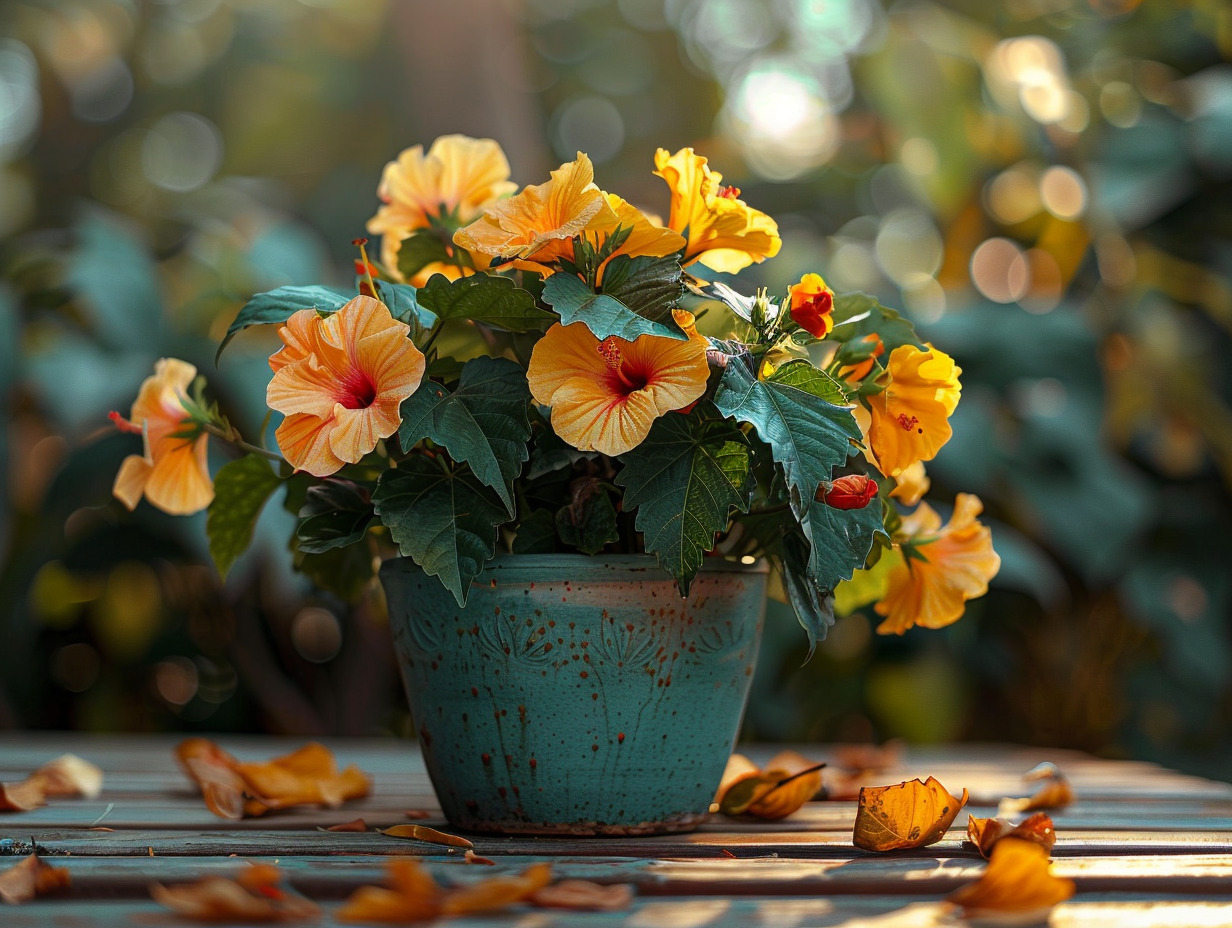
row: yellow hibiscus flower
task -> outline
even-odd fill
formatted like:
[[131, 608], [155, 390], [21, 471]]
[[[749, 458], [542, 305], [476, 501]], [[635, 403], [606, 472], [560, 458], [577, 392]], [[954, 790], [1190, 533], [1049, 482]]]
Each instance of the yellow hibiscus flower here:
[[673, 154], [662, 148], [655, 153], [655, 174], [666, 181], [671, 189], [671, 203], [668, 227], [686, 236], [687, 244], [682, 265], [698, 261], [716, 271], [734, 273], [751, 264], [776, 255], [782, 245], [777, 226], [771, 217], [750, 207], [739, 198], [739, 188], [722, 186], [722, 175], [709, 169], [706, 158], [698, 155], [690, 148], [684, 148]]
[[899, 500], [904, 506], [913, 507], [921, 500], [928, 491], [931, 485], [931, 481], [927, 474], [922, 461], [918, 461], [906, 467], [895, 479], [897, 485], [890, 491], [889, 496]]
[[608, 205], [603, 193], [593, 182], [593, 167], [587, 155], [579, 152], [575, 161], [561, 165], [544, 184], [528, 186], [519, 193], [490, 206], [481, 217], [454, 233], [454, 243], [467, 250], [505, 259], [514, 258], [529, 262], [544, 248], [568, 241], [580, 233], [602, 208]]
[[188, 389], [198, 373], [194, 365], [169, 357], [157, 362], [154, 375], [143, 381], [128, 420], [113, 411], [110, 418], [121, 430], [142, 433], [144, 445], [143, 455], [129, 455], [122, 463], [113, 487], [113, 493], [130, 511], [135, 508], [143, 495], [156, 508], [173, 515], [189, 515], [205, 508], [213, 501], [214, 491], [207, 464], [207, 435], [202, 431], [193, 439], [178, 434], [193, 429], [193, 421], [184, 406]]
[[[506, 158], [498, 143], [490, 139], [475, 139], [460, 134], [437, 138], [425, 155], [421, 145], [408, 148], [384, 168], [377, 195], [383, 204], [367, 224], [369, 233], [382, 235], [381, 259], [388, 273], [401, 280], [397, 267], [402, 242], [415, 231], [437, 223], [453, 228], [474, 221], [490, 203], [517, 190], [517, 185], [509, 180], [510, 169]], [[455, 264], [433, 263], [422, 269], [411, 282], [419, 286], [433, 273], [443, 273], [453, 279], [463, 273]], [[472, 264], [481, 269], [487, 266], [487, 261], [472, 255]]]
[[961, 390], [959, 379], [961, 370], [948, 355], [933, 347], [922, 351], [911, 345], [902, 345], [891, 353], [887, 366], [889, 380], [885, 390], [868, 398], [870, 414], [869, 441], [881, 473], [896, 478], [916, 462], [931, 460], [952, 435], [948, 419], [957, 406]]
[[425, 357], [408, 337], [409, 327], [391, 316], [385, 304], [362, 294], [325, 319], [309, 308], [295, 313], [278, 332], [285, 346], [269, 359], [274, 375], [267, 389], [267, 405], [286, 416], [275, 437], [284, 456], [294, 467], [320, 477], [336, 473], [345, 463], [354, 463], [373, 450], [379, 440], [393, 435], [401, 424], [399, 405], [419, 387], [425, 368]]
[[914, 625], [937, 629], [957, 621], [964, 613], [966, 600], [986, 594], [989, 580], [999, 571], [1000, 559], [993, 549], [990, 531], [976, 519], [983, 507], [979, 498], [971, 494], [958, 494], [951, 520], [942, 527], [940, 516], [925, 503], [921, 503], [914, 512], [904, 518], [900, 534], [912, 541], [914, 556], [907, 557], [899, 549], [886, 556], [895, 559], [889, 571], [887, 592], [874, 609], [885, 619], [876, 630], [882, 634], [902, 634]]
[[668, 412], [688, 406], [704, 394], [708, 373], [705, 339], [693, 330], [690, 318], [681, 321], [690, 336], [686, 341], [646, 334], [631, 342], [614, 336], [599, 341], [584, 323], [552, 326], [533, 349], [527, 375], [534, 401], [551, 408], [551, 423], [558, 436], [580, 450], [619, 455], [639, 445], [647, 437], [654, 420]]

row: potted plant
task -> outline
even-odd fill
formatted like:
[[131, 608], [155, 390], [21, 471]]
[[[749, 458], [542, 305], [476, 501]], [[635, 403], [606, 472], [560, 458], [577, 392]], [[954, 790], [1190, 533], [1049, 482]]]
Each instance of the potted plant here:
[[[281, 487], [300, 518], [292, 544], [301, 565], [319, 580], [332, 560], [352, 590], [380, 570], [414, 719], [445, 813], [457, 826], [496, 831], [635, 833], [692, 828], [703, 818], [737, 732], [755, 659], [768, 577], [794, 607], [811, 645], [833, 621], [834, 592], [850, 605], [876, 601], [882, 633], [951, 623], [999, 567], [976, 497], [961, 494], [947, 524], [921, 498], [928, 485], [923, 466], [949, 438], [961, 372], [943, 351], [921, 342], [908, 321], [866, 294], [834, 294], [817, 273], [807, 274], [785, 294], [747, 293], [699, 277], [698, 266], [730, 275], [779, 251], [778, 227], [690, 149], [656, 152], [655, 171], [669, 186], [669, 211], [662, 223], [597, 187], [585, 154], [518, 192], [496, 142], [451, 136], [407, 150], [386, 167], [369, 231], [383, 236], [379, 263], [370, 262], [362, 239], [354, 290], [288, 286], [253, 297], [239, 312], [218, 350], [249, 325], [277, 324], [281, 346], [270, 358], [269, 409], [282, 416], [272, 447], [246, 440], [205, 396], [203, 379], [185, 362], [163, 359], [118, 427], [142, 434], [145, 446], [121, 465], [114, 492], [130, 509], [142, 498], [173, 514], [207, 509], [211, 551], [223, 574], [247, 544], [262, 504]], [[205, 452], [211, 436], [244, 453], [209, 476]]]

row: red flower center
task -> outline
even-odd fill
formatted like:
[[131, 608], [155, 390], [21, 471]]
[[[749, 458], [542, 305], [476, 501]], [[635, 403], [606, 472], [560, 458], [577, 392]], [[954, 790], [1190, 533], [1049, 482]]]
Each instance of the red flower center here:
[[718, 197], [734, 200], [738, 199], [741, 193], [741, 189], [733, 185], [729, 185], [720, 187], [716, 195]]
[[336, 401], [348, 409], [365, 409], [371, 406], [375, 400], [377, 392], [376, 387], [372, 380], [364, 371], [352, 370], [349, 374], [340, 384], [340, 390]]
[[603, 358], [609, 369], [609, 382], [616, 393], [626, 396], [647, 386], [650, 379], [647, 373], [634, 367], [626, 362], [614, 336], [610, 336], [599, 344], [596, 349]]

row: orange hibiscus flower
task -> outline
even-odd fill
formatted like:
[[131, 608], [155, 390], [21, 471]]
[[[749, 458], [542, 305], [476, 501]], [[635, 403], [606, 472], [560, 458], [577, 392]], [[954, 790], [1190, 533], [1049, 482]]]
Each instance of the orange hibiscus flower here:
[[552, 326], [533, 349], [528, 369], [528, 379], [535, 402], [551, 407], [551, 423], [558, 436], [580, 450], [619, 455], [639, 445], [647, 437], [654, 420], [668, 412], [688, 406], [704, 394], [708, 373], [706, 342], [685, 319], [683, 326], [690, 336], [686, 341], [644, 334], [632, 342], [612, 336], [600, 342], [584, 323]]
[[[135, 508], [143, 495], [156, 508], [173, 515], [188, 515], [206, 508], [213, 499], [214, 493], [207, 462], [207, 436], [194, 422], [186, 407], [187, 391], [197, 374], [196, 367], [186, 362], [172, 358], [158, 360], [154, 374], [142, 383], [128, 421], [113, 411], [111, 418], [121, 430], [142, 433], [144, 443], [143, 455], [131, 455], [122, 462], [112, 492], [130, 511]], [[185, 433], [195, 433], [195, 437], [185, 437]]]
[[608, 203], [603, 193], [593, 182], [593, 167], [587, 155], [579, 152], [575, 161], [561, 165], [544, 184], [527, 186], [520, 193], [491, 205], [480, 218], [454, 233], [454, 243], [470, 251], [503, 258], [530, 262], [544, 248], [568, 241], [583, 231], [587, 225]]
[[889, 381], [885, 390], [868, 398], [871, 419], [869, 441], [880, 471], [887, 476], [897, 477], [916, 462], [931, 460], [952, 435], [948, 419], [958, 404], [961, 388], [958, 378], [962, 371], [948, 355], [932, 347], [922, 351], [911, 345], [902, 345], [891, 353], [887, 366]]
[[[472, 221], [490, 204], [516, 190], [518, 185], [509, 180], [510, 169], [506, 157], [498, 143], [490, 139], [476, 139], [461, 135], [447, 135], [435, 140], [425, 156], [421, 145], [408, 148], [384, 168], [377, 195], [383, 204], [366, 225], [370, 233], [382, 235], [381, 259], [388, 273], [398, 279], [398, 257], [402, 242], [415, 231], [437, 224], [452, 230]], [[454, 280], [463, 272], [456, 265], [436, 262], [423, 268], [411, 282], [419, 285], [434, 273], [442, 273]], [[472, 261], [479, 269], [488, 266], [486, 259]]]
[[393, 435], [401, 423], [399, 405], [419, 387], [425, 368], [425, 357], [408, 337], [409, 327], [391, 316], [385, 304], [362, 294], [325, 319], [312, 309], [297, 311], [278, 332], [285, 346], [269, 359], [274, 375], [267, 389], [267, 405], [286, 416], [275, 435], [282, 453], [293, 466], [319, 477], [333, 474], [347, 463], [354, 463], [373, 450], [379, 440]]
[[751, 264], [776, 255], [782, 245], [777, 226], [771, 217], [750, 207], [739, 198], [739, 188], [722, 186], [722, 175], [709, 169], [706, 158], [695, 154], [692, 148], [684, 148], [673, 154], [661, 148], [655, 154], [656, 175], [662, 177], [671, 189], [669, 228], [686, 236], [687, 244], [682, 265], [698, 261], [716, 271], [734, 273]]
[[815, 273], [807, 273], [801, 277], [800, 282], [790, 287], [790, 314], [793, 320], [816, 338], [824, 338], [833, 328], [833, 292], [821, 276]]
[[908, 539], [912, 548], [911, 555], [904, 555], [901, 549], [888, 556], [896, 558], [889, 572], [887, 592], [874, 609], [886, 619], [876, 629], [881, 634], [902, 634], [914, 625], [937, 629], [957, 621], [964, 613], [966, 600], [986, 594], [989, 580], [999, 571], [1000, 559], [993, 549], [990, 530], [975, 519], [983, 509], [979, 498], [971, 494], [958, 494], [951, 520], [942, 527], [940, 516], [925, 503], [903, 519], [900, 535]]

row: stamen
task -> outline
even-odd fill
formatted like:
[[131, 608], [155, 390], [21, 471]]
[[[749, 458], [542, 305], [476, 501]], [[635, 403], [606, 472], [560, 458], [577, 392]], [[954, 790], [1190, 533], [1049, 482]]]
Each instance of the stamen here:
[[622, 355], [614, 336], [610, 336], [597, 346], [597, 351], [603, 358], [606, 364], [614, 370], [619, 370], [622, 362]]
[[717, 197], [730, 199], [734, 200], [738, 199], [741, 193], [741, 189], [733, 185], [727, 185], [719, 188], [716, 195]]
[[896, 420], [900, 426], [905, 431], [910, 431], [916, 428], [919, 420], [917, 416], [908, 416], [904, 412], [897, 416]]
[[143, 428], [125, 418], [118, 412], [113, 410], [109, 412], [108, 417], [116, 428], [122, 432], [136, 434], [141, 434]]

